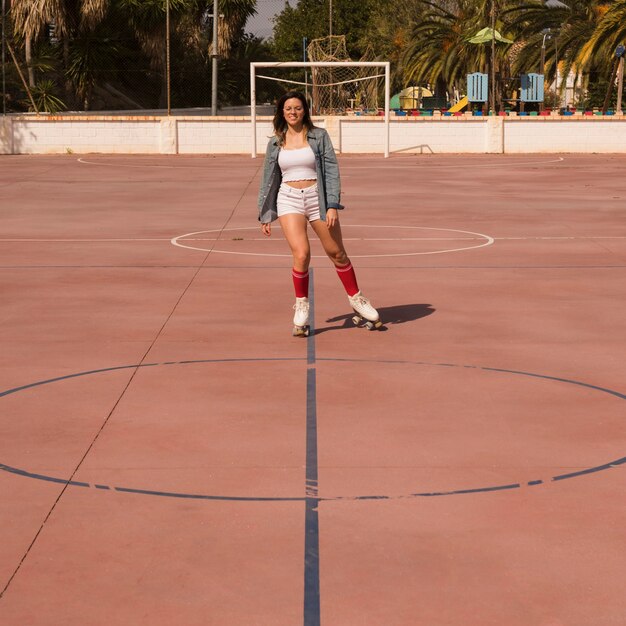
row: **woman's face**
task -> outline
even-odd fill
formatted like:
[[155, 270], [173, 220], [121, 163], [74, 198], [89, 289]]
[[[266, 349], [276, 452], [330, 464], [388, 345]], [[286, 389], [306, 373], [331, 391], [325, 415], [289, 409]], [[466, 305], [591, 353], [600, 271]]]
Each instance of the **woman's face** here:
[[295, 126], [301, 124], [304, 117], [304, 107], [299, 98], [291, 98], [286, 100], [283, 107], [283, 115], [288, 125]]

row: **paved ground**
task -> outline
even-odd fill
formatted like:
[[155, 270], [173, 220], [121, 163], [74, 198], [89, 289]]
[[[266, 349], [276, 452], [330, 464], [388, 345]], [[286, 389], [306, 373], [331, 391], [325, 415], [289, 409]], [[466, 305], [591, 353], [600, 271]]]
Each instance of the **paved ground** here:
[[625, 421], [626, 270], [625, 157], [552, 155], [341, 157], [344, 236], [362, 288], [380, 310], [387, 330], [374, 333], [352, 327], [345, 296], [333, 269], [314, 243], [312, 290], [315, 332], [307, 339], [291, 338], [291, 261], [278, 227], [269, 241], [258, 230], [255, 204], [262, 162], [245, 157], [2, 157], [0, 163], [1, 234], [0, 475], [0, 624], [10, 626], [214, 625], [219, 626], [624, 626], [626, 440]]

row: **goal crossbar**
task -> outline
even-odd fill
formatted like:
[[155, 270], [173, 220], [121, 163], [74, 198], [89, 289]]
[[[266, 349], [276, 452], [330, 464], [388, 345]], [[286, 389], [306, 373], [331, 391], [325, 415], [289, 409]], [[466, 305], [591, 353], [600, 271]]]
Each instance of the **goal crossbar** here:
[[[390, 135], [389, 131], [390, 121], [390, 62], [362, 61], [333, 61], [301, 62], [291, 61], [289, 62], [250, 62], [251, 115], [252, 149], [251, 154], [252, 158], [256, 158], [257, 154], [256, 107], [256, 68], [285, 68], [348, 67], [383, 68], [385, 81], [385, 96], [384, 119], [385, 130], [384, 137], [384, 158], [389, 157], [390, 147]], [[366, 80], [375, 76], [368, 76], [356, 81]], [[380, 74], [375, 77], [384, 76]]]

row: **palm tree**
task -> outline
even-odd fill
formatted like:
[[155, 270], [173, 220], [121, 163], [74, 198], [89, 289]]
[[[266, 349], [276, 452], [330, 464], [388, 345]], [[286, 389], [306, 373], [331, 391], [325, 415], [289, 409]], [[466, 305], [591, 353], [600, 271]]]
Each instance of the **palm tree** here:
[[242, 36], [245, 25], [248, 18], [256, 14], [256, 0], [218, 0], [218, 10], [219, 14], [218, 29], [217, 53], [221, 58], [229, 58], [234, 42]]
[[92, 27], [104, 17], [108, 0], [13, 0], [11, 10], [15, 31], [24, 38], [26, 60], [29, 71], [29, 81], [32, 87], [35, 83], [35, 77], [32, 68], [32, 44], [47, 25], [54, 24], [56, 36], [63, 44], [65, 68], [69, 67], [69, 44], [72, 37], [76, 33], [80, 26]]
[[600, 15], [597, 26], [580, 51], [579, 58], [582, 64], [594, 63], [602, 64], [613, 55], [617, 45], [626, 43], [626, 0], [616, 0], [611, 3], [605, 3], [597, 8]]
[[[454, 87], [461, 92], [464, 91], [465, 78], [468, 73], [479, 71], [487, 72], [492, 61], [490, 51], [486, 46], [473, 44], [468, 41], [480, 30], [491, 23], [491, 11], [495, 4], [497, 15], [503, 0], [421, 0], [423, 11], [414, 24], [411, 31], [410, 42], [404, 53], [405, 79], [406, 84], [428, 82], [435, 85], [439, 79], [445, 81], [450, 92]], [[496, 48], [495, 67], [499, 72], [496, 77], [497, 100], [501, 98], [503, 77], [506, 69], [506, 47], [499, 44]], [[502, 29], [502, 22], [498, 20], [495, 29]]]
[[[597, 69], [596, 57], [587, 44], [593, 39], [597, 41], [598, 28], [608, 8], [606, 0], [568, 0], [568, 8], [550, 8], [539, 0], [529, 0], [518, 6], [512, 4], [504, 14], [511, 28], [517, 31], [526, 44], [515, 60], [513, 69], [518, 72], [527, 72], [531, 68], [539, 68], [540, 73], [545, 73], [548, 81], [554, 81], [558, 92], [562, 90], [563, 82], [556, 86], [557, 72], [561, 76], [568, 76], [571, 72], [575, 72], [577, 83], [582, 78], [583, 72], [588, 73]], [[545, 51], [545, 67], [540, 67], [541, 47], [548, 37], [549, 44]]]

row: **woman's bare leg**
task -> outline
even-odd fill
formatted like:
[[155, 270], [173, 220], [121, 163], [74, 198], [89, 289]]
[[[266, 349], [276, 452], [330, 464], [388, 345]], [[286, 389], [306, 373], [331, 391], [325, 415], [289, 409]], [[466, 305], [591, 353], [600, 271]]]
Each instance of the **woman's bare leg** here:
[[321, 242], [325, 252], [334, 264], [339, 267], [348, 265], [350, 261], [348, 257], [343, 243], [341, 229], [339, 221], [332, 227], [328, 228], [326, 222], [319, 220], [311, 221], [311, 225]]
[[296, 214], [287, 214], [280, 217], [279, 221], [281, 228], [290, 247], [293, 257], [293, 268], [299, 272], [306, 273], [308, 269], [310, 261], [310, 244], [307, 233], [307, 221], [304, 215]]

